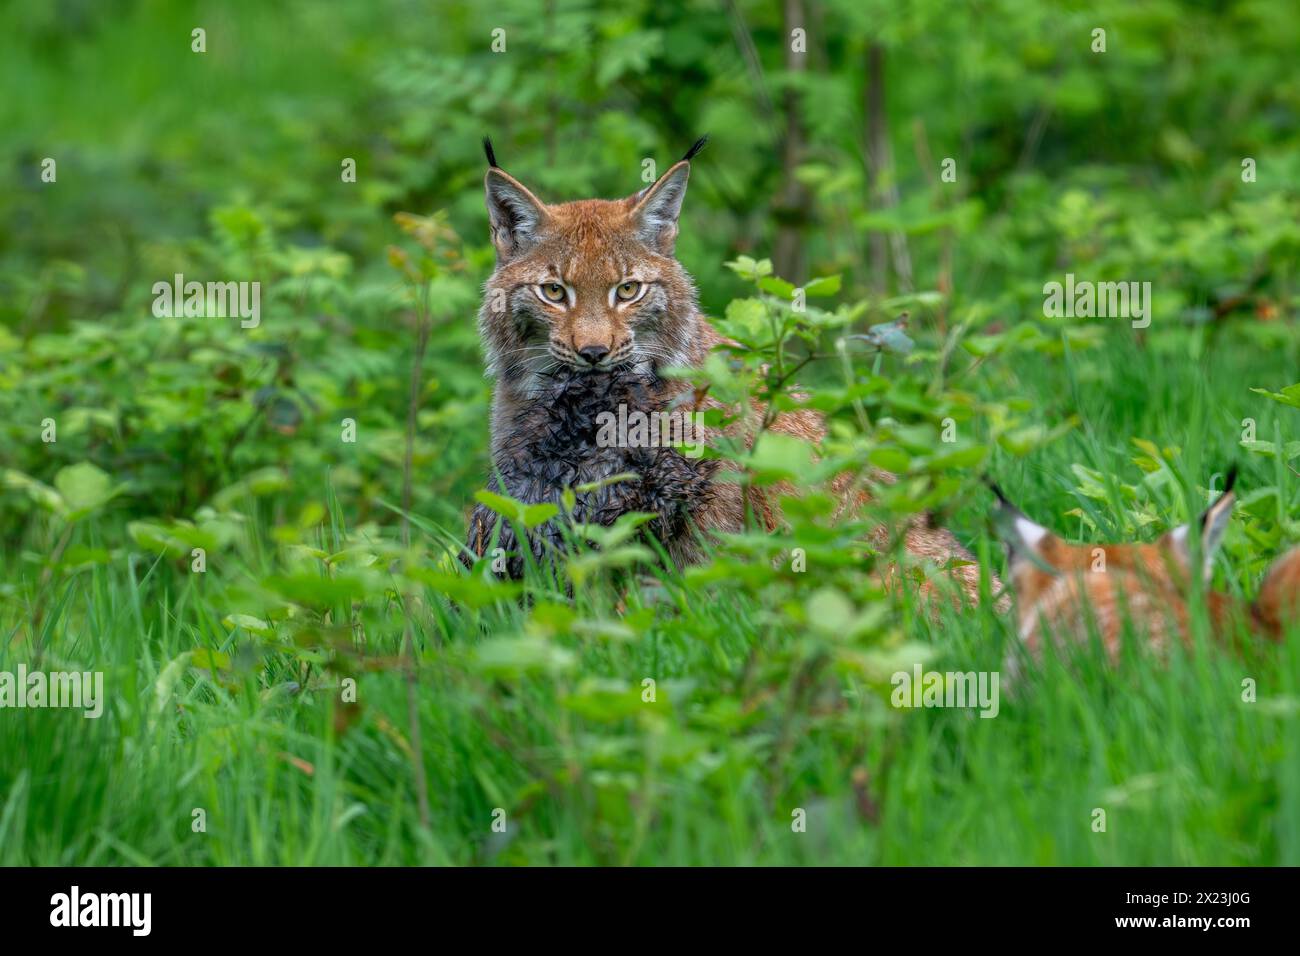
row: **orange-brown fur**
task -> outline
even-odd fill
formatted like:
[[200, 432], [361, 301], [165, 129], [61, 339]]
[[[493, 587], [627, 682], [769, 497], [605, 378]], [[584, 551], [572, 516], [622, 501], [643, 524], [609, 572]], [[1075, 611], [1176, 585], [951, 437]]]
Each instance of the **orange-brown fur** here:
[[[538, 378], [559, 363], [596, 370], [628, 362], [654, 372], [668, 366], [699, 366], [725, 339], [701, 316], [693, 283], [672, 252], [690, 167], [688, 159], [673, 165], [655, 184], [626, 198], [546, 204], [497, 166], [490, 152], [486, 188], [497, 266], [486, 285], [479, 323], [494, 387], [491, 442], [495, 458], [517, 439], [508, 427], [521, 403], [531, 402]], [[770, 531], [783, 521], [776, 499], [794, 490], [785, 486], [747, 490], [737, 482], [716, 482], [708, 504], [694, 515], [703, 533], [743, 530], [748, 515]], [[940, 564], [973, 559], [949, 532], [922, 520], [906, 530], [905, 547], [911, 555]], [[817, 446], [826, 434], [821, 414], [806, 409], [779, 414], [770, 428]], [[725, 430], [751, 443], [764, 410], [756, 406]], [[971, 602], [978, 600], [978, 568], [967, 564], [950, 572]], [[679, 380], [661, 379], [662, 396], [680, 397], [692, 386]], [[623, 303], [615, 295], [624, 283], [645, 290], [635, 301]], [[696, 411], [720, 406], [710, 396], [687, 402]], [[844, 495], [853, 483], [844, 475], [832, 487]], [[867, 499], [865, 490], [852, 493], [855, 506]], [[674, 558], [688, 558], [690, 551], [684, 548]]]
[[1300, 620], [1300, 546], [1283, 555], [1274, 562], [1267, 573], [1252, 608], [1253, 619], [1262, 633], [1275, 640], [1281, 640], [1289, 627], [1294, 627]]
[[[1010, 585], [1017, 604], [1020, 636], [1032, 656], [1040, 656], [1049, 638], [1058, 649], [1087, 640], [1095, 632], [1112, 662], [1118, 657], [1126, 624], [1142, 635], [1151, 649], [1162, 653], [1174, 642], [1191, 645], [1192, 564], [1188, 526], [1181, 526], [1149, 544], [1069, 544], [1026, 518], [1003, 499], [1000, 512], [1011, 551]], [[1206, 587], [1202, 590], [1211, 633], [1219, 641], [1230, 645], [1245, 631], [1278, 641], [1289, 623], [1300, 620], [1300, 551], [1300, 547], [1279, 558], [1270, 570], [1253, 605]], [[1202, 543], [1206, 557], [1201, 572], [1208, 582], [1209, 561], [1229, 519], [1234, 496], [1229, 490], [1202, 516]], [[1009, 658], [1007, 668], [1014, 673], [1017, 665]]]

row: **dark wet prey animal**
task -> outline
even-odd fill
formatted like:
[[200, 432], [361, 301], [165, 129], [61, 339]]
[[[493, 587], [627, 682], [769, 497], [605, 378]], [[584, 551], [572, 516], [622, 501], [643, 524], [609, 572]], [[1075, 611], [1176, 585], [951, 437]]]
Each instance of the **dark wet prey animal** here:
[[[669, 408], [663, 382], [627, 367], [605, 372], [561, 369], [541, 380], [542, 392], [526, 405], [512, 410], [512, 421], [495, 423], [497, 434], [510, 436], [510, 441], [496, 449], [488, 489], [529, 504], [550, 503], [561, 506], [561, 514], [528, 533], [530, 551], [541, 562], [564, 550], [562, 494], [567, 487], [575, 490], [574, 522], [609, 526], [627, 512], [647, 512], [657, 515], [642, 530], [662, 543], [678, 567], [697, 559], [700, 540], [691, 516], [710, 501], [718, 461], [683, 455], [661, 431], [657, 446], [638, 441], [609, 443], [609, 412], [617, 418], [621, 405], [627, 413], [667, 413], [679, 422], [690, 421], [689, 410]], [[482, 504], [476, 504], [469, 521], [468, 552], [479, 557], [497, 547], [508, 555], [505, 574], [515, 579], [523, 575], [524, 561], [514, 527]], [[639, 476], [580, 493], [576, 489], [626, 472]], [[701, 440], [698, 431], [678, 432], [671, 436], [688, 444]]]

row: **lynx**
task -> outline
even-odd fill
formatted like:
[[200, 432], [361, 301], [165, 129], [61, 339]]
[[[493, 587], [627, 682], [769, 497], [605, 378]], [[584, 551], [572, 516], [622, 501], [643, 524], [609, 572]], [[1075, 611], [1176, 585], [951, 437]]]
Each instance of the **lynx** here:
[[[1175, 642], [1190, 646], [1193, 560], [1190, 525], [1181, 525], [1150, 544], [1069, 544], [1025, 516], [995, 487], [999, 502], [998, 517], [1009, 552], [1010, 587], [1018, 606], [1019, 633], [1031, 656], [1040, 657], [1049, 638], [1058, 649], [1086, 641], [1095, 632], [1112, 662], [1118, 658], [1126, 623], [1146, 640], [1148, 648], [1162, 654]], [[1229, 645], [1242, 633], [1251, 633], [1279, 641], [1288, 625], [1300, 621], [1300, 547], [1277, 559], [1266, 575], [1256, 600], [1248, 604], [1208, 588], [1212, 560], [1231, 517], [1235, 471], [1229, 473], [1223, 494], [1200, 517], [1201, 575], [1206, 584], [1204, 596], [1212, 636]], [[1014, 674], [1018, 665], [1009, 659], [1007, 669]]]
[[[486, 200], [497, 265], [487, 282], [478, 321], [489, 375], [495, 380], [491, 417], [493, 469], [512, 496], [531, 502], [558, 502], [565, 487], [603, 480], [622, 471], [635, 471], [642, 480], [580, 494], [574, 518], [609, 523], [626, 510], [648, 510], [661, 516], [654, 530], [679, 566], [700, 559], [700, 535], [744, 529], [747, 513], [770, 531], [782, 522], [776, 498], [791, 489], [744, 489], [739, 483], [716, 480], [717, 460], [687, 461], [673, 449], [613, 449], [596, 443], [596, 416], [604, 400], [616, 394], [643, 413], [697, 412], [717, 405], [681, 380], [661, 376], [664, 368], [699, 366], [724, 339], [701, 315], [694, 283], [673, 253], [692, 160], [705, 143], [704, 137], [651, 185], [622, 199], [547, 204], [499, 166], [487, 139]], [[958, 561], [950, 572], [968, 599], [977, 598], [979, 574], [971, 556], [950, 533], [922, 519], [905, 532], [908, 552], [941, 565]], [[808, 409], [779, 414], [772, 429], [816, 445], [825, 435], [822, 416]], [[482, 556], [495, 532], [517, 545], [486, 508], [476, 508], [470, 519], [469, 550]], [[727, 434], [751, 436], [762, 407], [727, 428]], [[549, 534], [544, 530], [533, 543], [534, 553], [541, 554]], [[846, 474], [833, 487], [841, 495], [853, 484]]]

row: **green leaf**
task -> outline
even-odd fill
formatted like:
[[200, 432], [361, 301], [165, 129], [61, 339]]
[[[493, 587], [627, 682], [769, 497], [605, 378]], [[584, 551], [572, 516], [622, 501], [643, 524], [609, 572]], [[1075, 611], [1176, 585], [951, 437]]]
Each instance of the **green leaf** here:
[[651, 712], [654, 705], [643, 702], [640, 688], [631, 686], [625, 681], [607, 678], [586, 678], [574, 693], [565, 696], [562, 700], [563, 706], [587, 719], [605, 722], [614, 722], [640, 714]]
[[155, 695], [154, 704], [154, 713], [161, 716], [190, 663], [193, 652], [187, 651], [179, 655], [168, 663], [163, 669], [156, 680], [154, 691]]
[[1300, 408], [1300, 382], [1282, 389], [1280, 393], [1261, 388], [1250, 388], [1252, 392], [1264, 395], [1280, 403], [1293, 407]]
[[549, 503], [540, 503], [526, 506], [523, 510], [523, 522], [526, 528], [530, 529], [544, 524], [559, 513], [559, 506]]
[[422, 583], [456, 602], [475, 609], [513, 600], [519, 592], [520, 586], [515, 582], [500, 580], [494, 576], [482, 577], [445, 572], [422, 566], [406, 568], [404, 574], [408, 579]]
[[270, 467], [256, 470], [213, 496], [212, 505], [219, 511], [230, 511], [237, 502], [246, 497], [263, 497], [285, 489], [289, 487], [289, 477], [279, 468]]
[[484, 489], [475, 492], [475, 499], [495, 513], [510, 521], [520, 523], [528, 529], [544, 524], [560, 512], [559, 506], [551, 503], [528, 504], [504, 495], [498, 494]]
[[92, 513], [114, 497], [115, 493], [110, 476], [92, 464], [84, 462], [62, 468], [55, 476], [54, 485], [72, 513], [70, 517], [74, 520]]
[[473, 656], [474, 664], [479, 671], [490, 676], [507, 677], [516, 677], [524, 673], [541, 672], [556, 674], [571, 670], [575, 663], [575, 654], [542, 638], [528, 637], [512, 638], [498, 638], [486, 640], [475, 649]]
[[478, 490], [474, 496], [477, 501], [500, 516], [509, 520], [522, 521], [523, 513], [523, 504], [510, 497], [485, 490]]
[[772, 264], [770, 260], [766, 259], [756, 261], [751, 257], [742, 255], [724, 264], [743, 278], [753, 281], [772, 273]]
[[757, 284], [759, 289], [786, 301], [792, 301], [796, 287], [791, 283], [783, 279], [771, 276], [760, 278]]
[[231, 659], [228, 654], [205, 647], [198, 647], [192, 653], [191, 664], [198, 669], [208, 671], [227, 670], [231, 669]]
[[[1278, 447], [1275, 442], [1261, 441], [1241, 441], [1240, 445], [1252, 453], [1259, 454], [1265, 457], [1275, 458], [1278, 454]], [[1300, 440], [1285, 443], [1282, 447], [1282, 454], [1285, 460], [1289, 461], [1300, 456]]]
[[925, 467], [929, 472], [941, 472], [974, 467], [981, 463], [986, 456], [988, 450], [986, 446], [976, 445], [964, 448], [937, 454], [927, 461]]
[[851, 601], [835, 588], [825, 587], [817, 590], [809, 597], [807, 609], [808, 619], [815, 629], [833, 635], [847, 633], [855, 617], [855, 610]]
[[572, 557], [567, 564], [567, 571], [576, 584], [582, 585], [600, 569], [631, 567], [638, 564], [652, 564], [656, 555], [648, 548], [636, 545], [618, 547], [586, 552]]
[[906, 473], [909, 469], [911, 462], [911, 457], [903, 449], [895, 447], [881, 447], [872, 450], [868, 455], [868, 462], [872, 465], [881, 469], [898, 474]]
[[771, 340], [773, 335], [767, 309], [760, 300], [752, 298], [735, 299], [728, 304], [724, 317], [719, 322], [719, 329], [723, 334], [752, 347], [756, 347]]
[[59, 493], [49, 486], [16, 470], [7, 470], [3, 473], [4, 485], [12, 489], [23, 492], [40, 506], [57, 514], [67, 514], [67, 504]]
[[378, 575], [363, 575], [359, 572], [351, 575], [337, 574], [328, 577], [315, 573], [302, 573], [290, 575], [274, 575], [265, 580], [266, 585], [293, 603], [323, 609], [354, 602], [382, 591]]
[[841, 287], [841, 277], [836, 274], [828, 276], [816, 278], [808, 282], [803, 288], [806, 296], [810, 298], [817, 297], [828, 297], [837, 294]]
[[811, 469], [812, 449], [810, 445], [792, 436], [770, 431], [762, 433], [757, 440], [748, 462], [755, 471], [788, 478], [795, 478]]
[[249, 633], [262, 637], [271, 637], [275, 634], [272, 626], [268, 622], [250, 615], [238, 613], [226, 616], [222, 621], [222, 625], [232, 631], [239, 627]]

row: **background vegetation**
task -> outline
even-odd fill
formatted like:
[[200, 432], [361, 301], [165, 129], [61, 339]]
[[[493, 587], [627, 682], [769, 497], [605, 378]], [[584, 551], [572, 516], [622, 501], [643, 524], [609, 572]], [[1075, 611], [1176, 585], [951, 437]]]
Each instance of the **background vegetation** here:
[[[748, 347], [707, 373], [717, 392], [790, 401], [758, 362], [794, 367], [834, 426], [818, 470], [802, 448], [761, 440], [744, 473], [759, 484], [789, 475], [811, 489], [834, 465], [872, 463], [904, 476], [879, 502], [882, 521], [932, 506], [987, 563], [1000, 565], [978, 476], [993, 475], [1031, 514], [1072, 539], [1150, 538], [1203, 507], [1213, 475], [1239, 460], [1243, 497], [1215, 573], [1215, 585], [1249, 597], [1266, 562], [1300, 534], [1297, 250], [1300, 246], [1300, 18], [1291, 2], [776, 2], [226, 3], [64, 1], [2, 9], [0, 188], [0, 668], [103, 670], [110, 699], [99, 721], [60, 711], [0, 711], [0, 863], [947, 863], [1300, 864], [1300, 644], [1236, 657], [1220, 652], [1044, 673], [985, 721], [963, 711], [892, 709], [887, 676], [920, 660], [943, 670], [996, 669], [1015, 626], [987, 609], [930, 619], [872, 583], [873, 554], [810, 492], [781, 536], [742, 535], [685, 576], [666, 572], [625, 526], [564, 565], [562, 588], [536, 574], [522, 588], [461, 571], [454, 559], [468, 506], [487, 475], [487, 397], [472, 315], [490, 263], [479, 138], [490, 133], [502, 164], [549, 200], [638, 190], [647, 158], [661, 170], [704, 131], [713, 139], [694, 167], [678, 248], [711, 317]], [[180, 272], [190, 279], [261, 281], [263, 323], [153, 317], [151, 286]], [[1153, 323], [1044, 318], [1042, 285], [1076, 277], [1153, 283]], [[420, 369], [409, 497], [402, 490], [411, 369], [422, 325], [430, 330]], [[908, 312], [905, 336], [868, 331]], [[792, 286], [810, 290], [808, 312], [791, 310]], [[804, 548], [806, 572], [773, 558]], [[1241, 702], [1243, 678], [1258, 681], [1258, 703]]]

